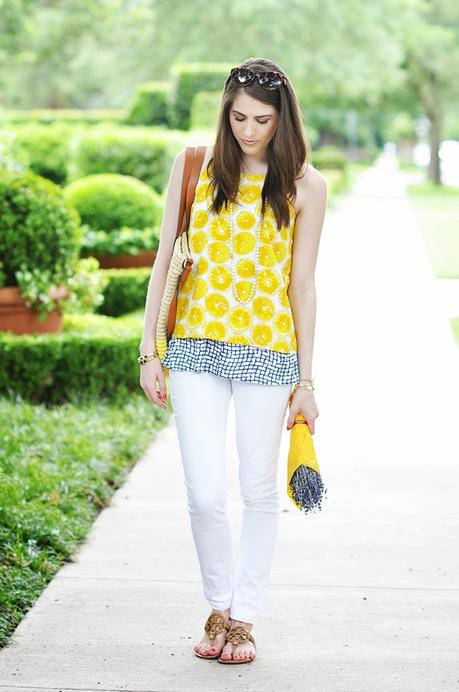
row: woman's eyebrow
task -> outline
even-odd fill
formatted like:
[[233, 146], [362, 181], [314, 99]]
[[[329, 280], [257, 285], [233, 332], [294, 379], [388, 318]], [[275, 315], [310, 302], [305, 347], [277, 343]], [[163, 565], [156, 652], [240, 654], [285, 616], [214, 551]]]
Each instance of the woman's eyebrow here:
[[[260, 115], [253, 116], [258, 118], [261, 117], [272, 117], [272, 114], [264, 114]], [[245, 114], [242, 113], [234, 109], [231, 110], [233, 111], [231, 112], [236, 113], [245, 117]]]

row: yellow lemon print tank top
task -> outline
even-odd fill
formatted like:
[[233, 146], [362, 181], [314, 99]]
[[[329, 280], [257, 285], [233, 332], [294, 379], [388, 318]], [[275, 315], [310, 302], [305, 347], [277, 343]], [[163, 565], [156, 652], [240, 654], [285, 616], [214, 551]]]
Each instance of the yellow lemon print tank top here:
[[208, 176], [204, 166], [199, 178], [191, 211], [188, 234], [193, 266], [185, 282], [179, 286], [176, 322], [172, 338], [207, 339], [262, 348], [281, 353], [296, 353], [297, 345], [292, 313], [287, 293], [290, 277], [292, 243], [295, 214], [293, 205], [289, 202], [290, 224], [277, 231], [275, 216], [268, 203], [262, 224], [261, 219], [262, 189], [265, 175], [242, 174], [236, 204], [232, 206], [232, 213], [223, 207], [219, 215], [209, 211], [211, 200]]

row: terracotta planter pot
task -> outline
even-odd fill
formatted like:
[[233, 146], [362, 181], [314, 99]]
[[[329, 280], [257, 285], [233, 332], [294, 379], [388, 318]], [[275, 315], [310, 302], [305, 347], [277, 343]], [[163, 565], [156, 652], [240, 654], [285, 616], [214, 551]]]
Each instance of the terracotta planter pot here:
[[144, 267], [151, 266], [156, 258], [157, 250], [148, 251], [150, 250], [144, 250], [135, 255], [121, 254], [123, 255], [106, 255], [92, 254], [99, 261], [100, 267], [104, 269], [111, 268], [121, 268]]
[[[7, 331], [17, 334], [50, 333], [56, 333], [62, 331], [63, 320], [63, 316], [62, 312], [55, 310], [47, 314], [46, 319], [42, 322], [39, 320], [37, 311], [27, 306], [20, 293], [19, 287], [5, 287], [0, 289], [0, 331]], [[65, 287], [60, 287], [54, 293], [55, 297], [67, 295]]]

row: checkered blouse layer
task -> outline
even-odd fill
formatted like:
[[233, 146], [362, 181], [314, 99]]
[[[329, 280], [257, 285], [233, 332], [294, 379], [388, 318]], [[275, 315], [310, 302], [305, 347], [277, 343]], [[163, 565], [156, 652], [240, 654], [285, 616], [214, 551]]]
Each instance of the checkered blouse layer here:
[[208, 372], [215, 375], [244, 381], [270, 385], [277, 385], [294, 384], [299, 381], [299, 371], [297, 353], [286, 354], [252, 346], [230, 343], [208, 339], [179, 338], [171, 337], [167, 352], [161, 362], [163, 366], [173, 370], [189, 370], [197, 372]]

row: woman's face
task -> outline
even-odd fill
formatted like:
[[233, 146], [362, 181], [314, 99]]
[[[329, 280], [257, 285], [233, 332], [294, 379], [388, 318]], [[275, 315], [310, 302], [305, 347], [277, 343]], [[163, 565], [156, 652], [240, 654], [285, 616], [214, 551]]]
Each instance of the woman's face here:
[[229, 112], [229, 117], [232, 130], [235, 137], [244, 153], [251, 155], [258, 154], [264, 150], [275, 133], [278, 121], [278, 114], [274, 106], [264, 103], [248, 95], [241, 90], [234, 100]]

